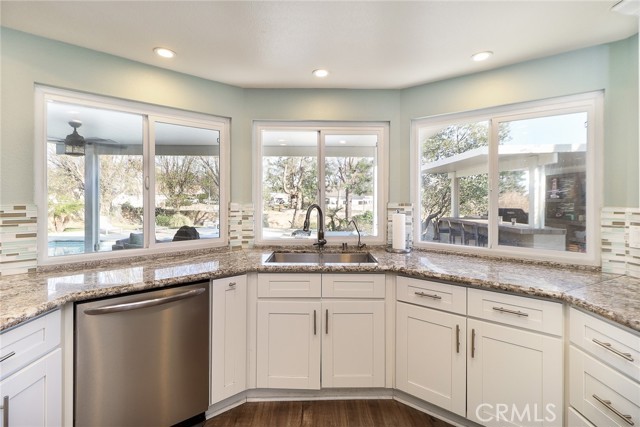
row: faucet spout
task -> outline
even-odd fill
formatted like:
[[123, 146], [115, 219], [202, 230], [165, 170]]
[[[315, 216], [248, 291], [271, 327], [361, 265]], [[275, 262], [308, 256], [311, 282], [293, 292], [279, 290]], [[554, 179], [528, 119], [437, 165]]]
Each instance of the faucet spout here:
[[303, 231], [309, 232], [310, 222], [309, 222], [311, 211], [314, 209], [316, 209], [318, 213], [318, 221], [317, 242], [313, 244], [321, 248], [327, 243], [324, 236], [324, 215], [321, 208], [318, 204], [311, 204], [307, 210], [303, 226]]
[[357, 245], [358, 249], [361, 249], [367, 245], [363, 243], [361, 243], [361, 235], [356, 222], [354, 219], [351, 219], [348, 225], [353, 224], [358, 235], [358, 243]]

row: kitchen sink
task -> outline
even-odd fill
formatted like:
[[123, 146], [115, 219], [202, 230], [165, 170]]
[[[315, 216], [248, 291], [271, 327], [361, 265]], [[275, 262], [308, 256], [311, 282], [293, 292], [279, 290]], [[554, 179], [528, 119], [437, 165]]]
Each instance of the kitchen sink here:
[[274, 252], [268, 256], [264, 262], [267, 264], [298, 264], [302, 263], [307, 264], [375, 264], [379, 261], [368, 252], [344, 253], [330, 253], [308, 252]]

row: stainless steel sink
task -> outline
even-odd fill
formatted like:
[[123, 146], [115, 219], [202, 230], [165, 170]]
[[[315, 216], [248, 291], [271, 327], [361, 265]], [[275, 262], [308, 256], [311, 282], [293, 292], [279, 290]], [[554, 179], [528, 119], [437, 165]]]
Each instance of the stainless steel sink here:
[[330, 253], [308, 252], [272, 252], [264, 262], [268, 264], [273, 264], [277, 263], [286, 264], [297, 264], [301, 263], [308, 264], [374, 264], [378, 262], [376, 258], [372, 256], [369, 252], [345, 253]]

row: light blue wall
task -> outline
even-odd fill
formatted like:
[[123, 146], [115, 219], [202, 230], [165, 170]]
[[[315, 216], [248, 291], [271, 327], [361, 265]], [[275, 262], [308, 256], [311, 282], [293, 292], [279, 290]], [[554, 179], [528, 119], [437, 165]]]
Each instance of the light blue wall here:
[[409, 128], [411, 119], [436, 114], [448, 113], [603, 89], [605, 93], [605, 205], [638, 206], [638, 35], [627, 40], [580, 50], [499, 69], [402, 90], [379, 90], [243, 89], [169, 71], [81, 48], [2, 28], [1, 33], [2, 74], [1, 115], [0, 204], [34, 202], [34, 87], [35, 83], [224, 116], [231, 118], [231, 201], [251, 202], [252, 120], [340, 120], [385, 121], [391, 124], [389, 154], [389, 201], [409, 201]]
[[[332, 90], [296, 89], [282, 90], [252, 89], [246, 91], [246, 126], [251, 127], [253, 120], [296, 120], [389, 122], [390, 126], [390, 142], [387, 146], [387, 150], [390, 164], [400, 165], [407, 160], [399, 157], [393, 149], [389, 149], [389, 145], [397, 144], [400, 139], [400, 129], [403, 124], [399, 121], [400, 105], [400, 92], [396, 90]], [[408, 201], [408, 198], [398, 199], [394, 191], [396, 183], [393, 169], [390, 176], [390, 201]]]
[[634, 141], [640, 141], [638, 120], [640, 115], [639, 104], [639, 53], [638, 36], [637, 36], [610, 45], [610, 57], [609, 66], [610, 86], [606, 94], [605, 117], [604, 198], [605, 206], [621, 206], [636, 207], [640, 206], [639, 184], [640, 178], [639, 159], [640, 142], [634, 145]]
[[[638, 35], [629, 39], [606, 45], [602, 45], [505, 67], [498, 69], [416, 87], [405, 90], [401, 100], [401, 122], [408, 122], [412, 119], [434, 115], [467, 111], [496, 106], [600, 90], [605, 90], [604, 206], [638, 206], [638, 160], [639, 156], [638, 149]], [[404, 152], [402, 158], [408, 158], [409, 129], [403, 128], [401, 136], [402, 144], [393, 148]], [[408, 184], [408, 171], [401, 178]]]
[[[244, 91], [239, 88], [161, 69], [105, 54], [7, 29], [1, 27], [1, 75], [2, 91], [0, 100], [2, 104], [1, 156], [0, 163], [0, 204], [34, 202], [34, 85], [38, 84], [195, 111], [232, 118], [232, 135], [240, 140], [245, 139], [245, 128], [237, 125], [233, 118], [242, 117], [244, 109]], [[232, 166], [243, 167], [236, 161], [241, 158], [235, 154], [236, 146], [231, 146]]]

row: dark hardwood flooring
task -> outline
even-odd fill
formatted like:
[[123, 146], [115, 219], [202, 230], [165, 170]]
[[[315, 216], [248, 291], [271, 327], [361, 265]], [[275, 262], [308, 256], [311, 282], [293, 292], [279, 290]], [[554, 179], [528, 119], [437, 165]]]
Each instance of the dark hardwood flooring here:
[[310, 401], [280, 402], [248, 402], [206, 421], [203, 427], [357, 427], [452, 427], [450, 424], [394, 400], [388, 399], [378, 400], [332, 400]]

